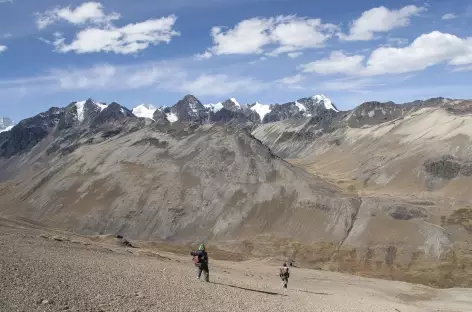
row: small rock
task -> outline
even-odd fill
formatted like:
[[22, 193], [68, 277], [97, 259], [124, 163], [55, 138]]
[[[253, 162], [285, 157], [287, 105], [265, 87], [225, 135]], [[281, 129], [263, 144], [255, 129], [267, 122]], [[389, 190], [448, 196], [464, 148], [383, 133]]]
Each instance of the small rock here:
[[41, 304], [49, 304], [49, 300], [44, 299], [44, 300], [41, 301]]

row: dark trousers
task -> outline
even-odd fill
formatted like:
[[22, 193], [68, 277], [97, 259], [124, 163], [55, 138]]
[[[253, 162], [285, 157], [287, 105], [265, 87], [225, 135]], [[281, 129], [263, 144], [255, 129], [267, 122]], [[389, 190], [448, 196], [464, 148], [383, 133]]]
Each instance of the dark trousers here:
[[286, 288], [287, 288], [288, 284], [288, 278], [286, 277], [282, 277], [283, 287]]
[[207, 282], [209, 282], [209, 268], [207, 263], [202, 263], [197, 266], [197, 277], [199, 280], [203, 272], [204, 278], [204, 280]]

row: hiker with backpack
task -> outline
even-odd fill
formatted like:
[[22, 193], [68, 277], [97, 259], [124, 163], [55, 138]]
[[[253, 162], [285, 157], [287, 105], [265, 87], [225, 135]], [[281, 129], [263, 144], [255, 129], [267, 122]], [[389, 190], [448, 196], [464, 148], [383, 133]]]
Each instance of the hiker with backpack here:
[[289, 269], [286, 264], [285, 262], [282, 267], [280, 269], [279, 275], [282, 280], [284, 289], [285, 288], [287, 288], [289, 276], [290, 276]]
[[199, 248], [197, 251], [193, 251], [190, 253], [193, 257], [193, 259], [194, 263], [197, 268], [197, 279], [200, 279], [203, 271], [205, 282], [209, 282], [209, 274], [208, 259], [208, 255], [205, 249], [205, 248], [204, 244], [200, 244]]

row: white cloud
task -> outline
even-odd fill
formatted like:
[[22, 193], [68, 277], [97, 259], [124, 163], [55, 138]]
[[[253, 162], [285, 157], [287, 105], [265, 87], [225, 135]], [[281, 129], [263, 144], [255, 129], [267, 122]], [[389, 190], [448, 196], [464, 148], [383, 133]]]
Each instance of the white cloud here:
[[359, 18], [352, 22], [348, 36], [344, 34], [339, 34], [340, 40], [357, 41], [370, 40], [374, 39], [374, 34], [376, 33], [387, 32], [393, 29], [408, 26], [410, 23], [410, 18], [426, 10], [424, 7], [418, 7], [414, 5], [409, 5], [397, 10], [391, 10], [382, 6], [363, 12]]
[[266, 55], [274, 56], [284, 53], [297, 51], [302, 49], [322, 47], [325, 41], [330, 38], [337, 29], [337, 26], [330, 24], [323, 24], [320, 19], [314, 19], [302, 18], [293, 16], [281, 16], [270, 18], [254, 18], [242, 21], [232, 28], [226, 30], [221, 27], [212, 27], [211, 34], [214, 44], [209, 50], [216, 55], [245, 54], [263, 54], [268, 46], [275, 46], [275, 48]]
[[307, 73], [311, 72], [320, 74], [325, 75], [341, 73], [352, 74], [357, 73], [362, 67], [362, 63], [365, 57], [360, 55], [356, 55], [350, 56], [345, 54], [341, 51], [333, 51], [328, 58], [316, 61], [306, 64], [300, 66], [303, 72]]
[[368, 78], [357, 79], [347, 78], [339, 79], [325, 81], [317, 85], [317, 89], [329, 91], [346, 91], [358, 93], [364, 91], [365, 93], [365, 89], [369, 87], [382, 86], [383, 84], [376, 82], [372, 79]]
[[13, 0], [0, 0], [0, 3], [13, 3]]
[[130, 70], [125, 74], [123, 72], [123, 78], [125, 87], [133, 89], [157, 85], [164, 83], [164, 85], [166, 81], [177, 81], [186, 77], [186, 73], [179, 69], [169, 65], [161, 64], [152, 64], [152, 65]]
[[339, 28], [332, 24], [322, 24], [321, 19], [311, 19], [299, 18], [295, 16], [288, 16], [279, 19], [271, 33], [273, 40], [281, 46], [270, 53], [277, 55], [281, 53], [294, 51], [302, 49], [322, 47], [325, 41], [332, 36], [332, 34]]
[[65, 43], [65, 38], [58, 36], [54, 43], [57, 52], [67, 53], [72, 51], [78, 53], [107, 52], [112, 52], [118, 54], [133, 54], [145, 49], [152, 45], [156, 45], [163, 42], [168, 43], [171, 41], [172, 37], [181, 35], [172, 29], [176, 21], [176, 17], [172, 15], [158, 19], [153, 19], [138, 23], [133, 24], [129, 24], [121, 28], [109, 27], [105, 29], [97, 28], [88, 28], [80, 31], [69, 45]]
[[457, 16], [453, 13], [450, 13], [446, 14], [442, 16], [442, 20], [451, 20], [457, 18]]
[[424, 34], [414, 40], [409, 46], [402, 48], [379, 48], [373, 51], [369, 58], [363, 71], [364, 75], [397, 74], [417, 71], [426, 69], [428, 67], [444, 62], [454, 65], [466, 65], [472, 63], [472, 38], [462, 39], [454, 35], [434, 31], [428, 34]]
[[408, 39], [404, 38], [394, 37], [388, 37], [387, 40], [388, 44], [398, 46], [403, 46], [407, 44], [408, 44]]
[[204, 53], [198, 54], [195, 55], [195, 59], [198, 60], [204, 60], [209, 59], [213, 56], [211, 52], [209, 51], [205, 51]]
[[457, 72], [472, 71], [472, 65], [468, 65], [470, 66], [460, 66], [453, 69], [453, 71]]
[[0, 45], [0, 54], [8, 49], [7, 48], [7, 47], [3, 45]]
[[163, 72], [154, 66], [153, 67], [132, 73], [126, 80], [126, 84], [132, 89], [145, 87], [153, 85], [157, 81], [161, 78], [163, 77]]
[[252, 64], [250, 65], [266, 61], [269, 59], [265, 56], [262, 56], [257, 59], [249, 62], [249, 64]]
[[57, 8], [41, 13], [36, 13], [37, 18], [36, 23], [38, 28], [42, 29], [60, 20], [63, 20], [76, 25], [81, 25], [89, 23], [94, 24], [108, 24], [111, 22], [120, 18], [120, 14], [116, 13], [106, 14], [103, 11], [103, 4], [96, 2], [85, 2], [73, 10], [69, 7]]
[[472, 38], [460, 38], [454, 35], [434, 31], [428, 34], [424, 34], [417, 38], [408, 46], [402, 48], [386, 47], [380, 47], [373, 51], [364, 64], [365, 56], [361, 55], [356, 55], [348, 56], [341, 52], [332, 52], [328, 58], [320, 60], [300, 66], [304, 72], [313, 72], [324, 75], [335, 74], [340, 74], [369, 76], [389, 74], [399, 74], [419, 71], [441, 63], [446, 63], [452, 66], [463, 66], [472, 64]]
[[49, 75], [45, 75], [47, 76], [38, 76], [23, 78], [19, 78], [7, 80], [0, 80], [0, 90], [4, 85], [7, 89], [10, 88], [17, 88], [22, 86], [23, 85], [40, 85], [44, 83], [49, 83], [55, 80], [54, 76]]
[[214, 45], [211, 49], [212, 52], [218, 55], [231, 54], [259, 54], [263, 53], [262, 48], [271, 42], [269, 31], [273, 24], [272, 19], [268, 19], [252, 18], [254, 19], [245, 20], [236, 25], [233, 29], [230, 29], [225, 32], [221, 27], [213, 27], [211, 31], [211, 36], [213, 37]]
[[[118, 66], [107, 64], [103, 64], [81, 69], [62, 69], [52, 70], [45, 80], [49, 84], [52, 89], [56, 88], [60, 90], [90, 89], [97, 90], [119, 90], [138, 89], [146, 87], [153, 87], [164, 86], [177, 88], [187, 76], [187, 73], [177, 66], [163, 62], [147, 63], [138, 65], [126, 66]], [[31, 80], [23, 80], [25, 84]], [[31, 82], [33, 85], [36, 81]]]
[[266, 87], [263, 82], [250, 78], [229, 76], [225, 74], [219, 74], [211, 75], [203, 74], [194, 79], [188, 80], [182, 84], [172, 86], [171, 89], [176, 89], [181, 92], [196, 94], [203, 96], [205, 95], [226, 96], [237, 92], [254, 93]]
[[287, 54], [290, 58], [296, 58], [304, 54], [302, 53], [304, 52], [291, 52]]
[[0, 91], [25, 88], [35, 93], [48, 93], [52, 94], [74, 90], [94, 90], [113, 91], [136, 90], [144, 88], [180, 93], [192, 93], [201, 96], [207, 95], [226, 96], [236, 93], [253, 93], [268, 87], [271, 84], [250, 77], [233, 74], [229, 75], [221, 71], [216, 73], [206, 73], [199, 69], [190, 69], [185, 61], [180, 60], [175, 62], [164, 61], [152, 62], [130, 65], [120, 65], [100, 64], [86, 68], [65, 68], [53, 70], [42, 76], [28, 77], [11, 80], [0, 80]]
[[47, 44], [52, 45], [54, 44], [53, 41], [46, 39], [42, 37], [38, 37], [37, 39], [42, 42]]
[[60, 88], [69, 90], [74, 89], [85, 89], [89, 88], [94, 89], [98, 89], [106, 87], [112, 83], [117, 73], [117, 69], [113, 66], [109, 65], [99, 65], [83, 70], [56, 70], [52, 71], [52, 75], [56, 78]]
[[5, 33], [3, 36], [3, 38], [7, 39], [12, 37], [13, 35], [10, 33]]
[[[116, 27], [111, 23], [120, 18], [120, 14], [116, 13], [106, 14], [103, 11], [103, 5], [98, 2], [86, 2], [74, 9], [69, 7], [61, 8], [57, 8], [41, 13], [36, 13], [37, 17], [37, 26], [41, 29], [59, 20], [63, 20], [75, 25], [86, 25], [88, 27], [78, 32], [72, 42], [68, 45], [62, 34], [58, 33], [54, 33], [55, 41], [39, 38], [43, 42], [55, 45], [55, 51], [63, 53], [71, 52], [82, 53], [105, 52], [112, 52], [118, 54], [134, 54], [147, 48], [151, 45], [156, 45], [163, 42], [169, 43], [174, 36], [181, 35], [173, 29], [177, 18], [173, 15], [169, 16], [126, 25], [122, 27]], [[91, 27], [91, 24], [96, 26]]]
[[303, 79], [304, 81], [304, 76], [297, 74], [297, 75], [285, 77], [279, 80], [280, 83], [288, 85], [294, 85], [300, 83]]

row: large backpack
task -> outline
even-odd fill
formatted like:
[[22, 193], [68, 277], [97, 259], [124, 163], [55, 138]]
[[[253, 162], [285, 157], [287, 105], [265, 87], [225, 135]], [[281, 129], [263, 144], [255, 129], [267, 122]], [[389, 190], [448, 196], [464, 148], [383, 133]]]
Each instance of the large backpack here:
[[282, 277], [289, 278], [289, 269], [286, 267], [282, 267], [280, 273]]

